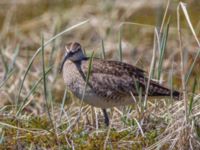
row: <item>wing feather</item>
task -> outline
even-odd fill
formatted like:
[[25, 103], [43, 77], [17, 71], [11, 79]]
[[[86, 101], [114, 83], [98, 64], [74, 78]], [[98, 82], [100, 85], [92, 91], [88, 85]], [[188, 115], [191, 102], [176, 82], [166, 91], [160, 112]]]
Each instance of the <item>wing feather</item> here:
[[[89, 84], [94, 91], [98, 96], [106, 97], [109, 99], [120, 99], [123, 97], [128, 96], [129, 92], [131, 91], [136, 95], [138, 95], [136, 89], [136, 82], [139, 83], [139, 78], [144, 78], [145, 74], [146, 73], [142, 70], [131, 65], [125, 63], [114, 61], [104, 61], [97, 59], [96, 58], [94, 62], [93, 60], [92, 71], [91, 69]], [[83, 62], [82, 69], [85, 75], [86, 73], [87, 75], [88, 68], [88, 64], [84, 63]]]

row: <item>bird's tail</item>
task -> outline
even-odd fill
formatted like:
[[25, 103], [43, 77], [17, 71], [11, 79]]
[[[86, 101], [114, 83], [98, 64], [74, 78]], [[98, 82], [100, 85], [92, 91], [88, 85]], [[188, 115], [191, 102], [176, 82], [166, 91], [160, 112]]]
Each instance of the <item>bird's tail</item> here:
[[149, 87], [149, 96], [156, 96], [154, 97], [159, 96], [171, 96], [176, 100], [181, 100], [182, 98], [182, 93], [176, 90], [173, 90], [165, 87], [157, 83], [158, 82], [151, 81]]

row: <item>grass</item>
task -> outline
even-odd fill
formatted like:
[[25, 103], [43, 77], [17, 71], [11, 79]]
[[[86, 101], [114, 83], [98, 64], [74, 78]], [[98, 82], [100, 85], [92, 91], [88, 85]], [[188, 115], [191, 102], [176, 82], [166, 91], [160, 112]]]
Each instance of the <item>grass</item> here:
[[[12, 3], [12, 12], [8, 13], [9, 18], [5, 19], [0, 40], [2, 44], [0, 48], [0, 101], [0, 149], [149, 149], [200, 149], [199, 141], [200, 135], [199, 115], [200, 99], [199, 91], [200, 87], [199, 80], [199, 54], [200, 50], [199, 37], [199, 23], [194, 23], [188, 11], [190, 7], [186, 8], [184, 3], [175, 4], [169, 0], [166, 5], [164, 2], [165, 12], [161, 12], [163, 16], [161, 28], [157, 28], [153, 25], [148, 25], [148, 19], [141, 23], [128, 19], [134, 17], [134, 10], [140, 9], [129, 3], [122, 5], [122, 2], [110, 2], [109, 4], [101, 2], [88, 12], [90, 5], [85, 2], [77, 4], [70, 2], [67, 11], [58, 5], [53, 9], [45, 10], [40, 17], [32, 18], [26, 22], [19, 23], [17, 19], [13, 19], [15, 11], [18, 12], [22, 6], [17, 4], [15, 10]], [[88, 73], [86, 79], [86, 87], [90, 77], [90, 73], [92, 69], [92, 59], [95, 54], [101, 53], [102, 59], [112, 59], [129, 62], [147, 70], [147, 75], [151, 78], [159, 80], [163, 84], [168, 79], [169, 87], [174, 88], [181, 87], [180, 89], [184, 94], [183, 101], [177, 101], [162, 99], [154, 99], [150, 100], [148, 96], [140, 97], [138, 102], [134, 105], [109, 109], [108, 111], [111, 121], [110, 127], [106, 127], [101, 109], [97, 108], [93, 108], [81, 102], [71, 93], [65, 88], [62, 77], [58, 72], [60, 61], [63, 55], [63, 45], [72, 40], [80, 41], [87, 51], [93, 50], [89, 64]], [[174, 27], [174, 18], [170, 8], [173, 9], [172, 5], [178, 9], [173, 11], [177, 14], [176, 28]], [[107, 14], [111, 14], [112, 18], [108, 18]], [[143, 14], [141, 13], [139, 20], [141, 19]], [[16, 21], [17, 25], [12, 26]], [[136, 44], [131, 41], [138, 41]], [[5, 24], [10, 25], [5, 28]], [[155, 4], [151, 6], [155, 10], [154, 6]], [[41, 32], [44, 37], [41, 38]], [[109, 23], [104, 22], [106, 19]], [[188, 61], [184, 60], [188, 57]]]
[[[25, 145], [28, 147], [32, 144], [36, 146], [36, 145], [40, 147], [46, 147], [58, 148], [58, 145], [55, 144], [55, 137], [53, 133], [47, 131], [45, 131], [49, 129], [46, 127], [50, 124], [49, 119], [44, 117], [33, 117], [35, 118], [24, 119], [19, 122], [21, 128], [18, 128], [20, 131], [20, 144]], [[78, 149], [89, 148], [89, 149], [98, 148], [103, 148], [104, 140], [106, 133], [105, 131], [100, 131], [97, 136], [97, 133], [96, 135], [94, 130], [91, 134], [91, 132], [80, 129], [75, 129], [71, 131], [75, 134], [73, 136], [69, 133], [64, 135], [64, 134], [60, 135], [59, 138], [60, 143], [63, 143], [62, 147], [66, 146], [68, 147], [72, 147], [72, 145]], [[123, 141], [128, 143], [135, 140], [140, 139], [141, 143], [132, 144], [127, 147], [134, 147], [151, 144], [155, 142], [155, 138], [160, 131], [156, 131], [153, 129], [148, 131], [145, 138], [141, 136], [142, 135], [137, 136], [133, 133], [130, 133], [131, 129], [129, 129], [117, 132], [115, 128], [111, 128], [110, 134], [109, 137], [109, 142], [110, 142], [114, 143], [113, 148], [117, 148], [118, 147], [118, 143], [123, 143]], [[14, 148], [9, 144], [16, 144], [17, 142], [16, 138], [12, 137], [14, 138], [7, 139], [1, 146], [2, 150], [4, 148], [9, 148], [5, 145], [10, 145], [10, 148]], [[9, 125], [9, 130], [5, 128], [5, 135], [10, 134], [15, 134], [16, 130], [10, 126]], [[29, 132], [29, 130], [20, 130], [22, 128], [36, 128], [34, 127], [40, 128], [40, 130], [33, 132]], [[13, 127], [16, 122], [12, 121], [12, 119], [8, 120], [7, 120], [9, 124], [13, 123]], [[71, 141], [67, 145], [66, 141], [67, 139]], [[84, 144], [84, 143], [88, 143], [89, 144]]]

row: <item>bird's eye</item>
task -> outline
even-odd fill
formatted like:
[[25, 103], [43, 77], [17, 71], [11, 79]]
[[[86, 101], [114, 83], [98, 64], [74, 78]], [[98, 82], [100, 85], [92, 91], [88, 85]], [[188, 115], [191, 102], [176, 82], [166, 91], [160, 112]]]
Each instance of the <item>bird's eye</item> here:
[[68, 54], [68, 56], [72, 56], [74, 54], [71, 50]]

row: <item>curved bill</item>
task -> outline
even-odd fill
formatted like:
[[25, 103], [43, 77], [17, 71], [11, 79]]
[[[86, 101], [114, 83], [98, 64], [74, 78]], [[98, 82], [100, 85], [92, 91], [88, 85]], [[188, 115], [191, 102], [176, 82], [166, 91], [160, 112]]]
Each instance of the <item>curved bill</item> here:
[[68, 56], [69, 53], [66, 53], [64, 56], [63, 61], [62, 59], [62, 64], [61, 64], [59, 72], [61, 73], [63, 69], [65, 61], [69, 58], [69, 54]]

